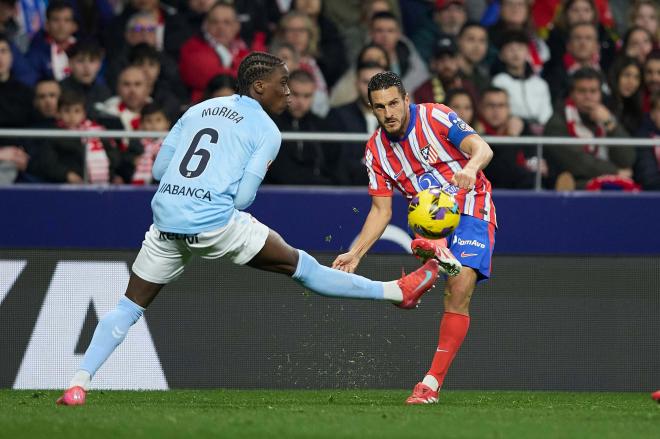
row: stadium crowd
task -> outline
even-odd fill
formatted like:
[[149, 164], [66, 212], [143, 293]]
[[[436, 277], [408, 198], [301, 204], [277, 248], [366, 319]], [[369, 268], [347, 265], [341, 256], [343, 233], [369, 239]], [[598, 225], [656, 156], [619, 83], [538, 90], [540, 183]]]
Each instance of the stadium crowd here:
[[[189, 106], [208, 98], [234, 94], [238, 63], [251, 51], [269, 51], [285, 60], [290, 70], [291, 106], [275, 120], [281, 131], [321, 131], [371, 133], [378, 125], [368, 106], [367, 83], [374, 74], [387, 69], [400, 74], [412, 101], [446, 103], [481, 134], [492, 136], [546, 135], [585, 138], [585, 146], [547, 147], [543, 161], [535, 158], [535, 147], [492, 145], [495, 155], [486, 173], [495, 188], [533, 188], [537, 168], [542, 172], [544, 188], [563, 190], [606, 187], [660, 189], [660, 146], [649, 148], [602, 147], [593, 139], [599, 137], [660, 137], [660, 7], [657, 0], [531, 0], [232, 0], [58, 0], [26, 2], [0, 0], [0, 128], [109, 129], [166, 131]], [[151, 168], [162, 139], [50, 139], [0, 138], [0, 183], [25, 182], [152, 184]], [[363, 143], [284, 142], [265, 180], [270, 184], [339, 185], [367, 185]]]

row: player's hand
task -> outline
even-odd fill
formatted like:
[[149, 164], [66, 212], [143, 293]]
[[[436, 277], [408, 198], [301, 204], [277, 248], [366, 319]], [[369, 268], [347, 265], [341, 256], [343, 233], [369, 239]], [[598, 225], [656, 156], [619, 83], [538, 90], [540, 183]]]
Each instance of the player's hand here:
[[351, 252], [347, 252], [338, 256], [332, 264], [332, 268], [342, 271], [350, 273], [354, 273], [361, 259], [359, 256]]
[[476, 180], [476, 172], [470, 168], [467, 167], [455, 173], [452, 179], [451, 183], [455, 186], [459, 187], [460, 189], [464, 189], [469, 190], [474, 188]]

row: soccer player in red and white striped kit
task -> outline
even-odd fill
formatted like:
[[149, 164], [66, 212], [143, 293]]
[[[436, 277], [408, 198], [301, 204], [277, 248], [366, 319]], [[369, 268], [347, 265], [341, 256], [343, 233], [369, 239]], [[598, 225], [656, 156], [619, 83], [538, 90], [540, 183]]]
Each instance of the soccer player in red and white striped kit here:
[[373, 76], [368, 86], [369, 100], [379, 126], [367, 143], [365, 155], [372, 206], [359, 236], [349, 251], [338, 256], [332, 266], [343, 271], [354, 272], [362, 258], [383, 233], [391, 218], [393, 189], [397, 189], [410, 199], [419, 192], [430, 187], [440, 187], [455, 195], [461, 210], [461, 221], [456, 230], [445, 239], [434, 241], [418, 237], [411, 242], [412, 253], [424, 261], [434, 257], [438, 260], [441, 270], [448, 276], [445, 288], [444, 313], [440, 325], [439, 340], [430, 369], [422, 381], [417, 384], [406, 403], [411, 404], [435, 403], [447, 372], [468, 331], [470, 321], [469, 303], [477, 282], [488, 279], [497, 226], [495, 209], [491, 195], [491, 185], [482, 171], [492, 158], [493, 152], [487, 143], [449, 107], [439, 104], [411, 104], [399, 76], [391, 72], [382, 72]]

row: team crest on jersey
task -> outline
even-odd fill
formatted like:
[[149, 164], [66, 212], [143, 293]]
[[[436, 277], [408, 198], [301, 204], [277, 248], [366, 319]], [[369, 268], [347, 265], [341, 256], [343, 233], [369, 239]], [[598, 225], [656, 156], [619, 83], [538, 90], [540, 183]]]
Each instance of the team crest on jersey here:
[[436, 147], [430, 144], [427, 144], [427, 145], [421, 148], [420, 151], [422, 154], [427, 163], [432, 164], [437, 163], [439, 158], [439, 156], [438, 151]]

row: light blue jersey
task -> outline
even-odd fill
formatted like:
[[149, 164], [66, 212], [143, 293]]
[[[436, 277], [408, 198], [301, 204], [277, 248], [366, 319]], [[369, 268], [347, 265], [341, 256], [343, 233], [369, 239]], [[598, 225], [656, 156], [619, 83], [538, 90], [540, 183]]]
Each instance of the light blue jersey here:
[[264, 177], [268, 167], [278, 153], [281, 141], [281, 134], [275, 124], [257, 101], [247, 96], [235, 95], [207, 100], [190, 108], [177, 122], [165, 139], [153, 167], [153, 176], [161, 182], [151, 204], [155, 227], [164, 232], [191, 234], [214, 230], [227, 224], [235, 212], [235, 199], [243, 180], [256, 182], [253, 192]]

